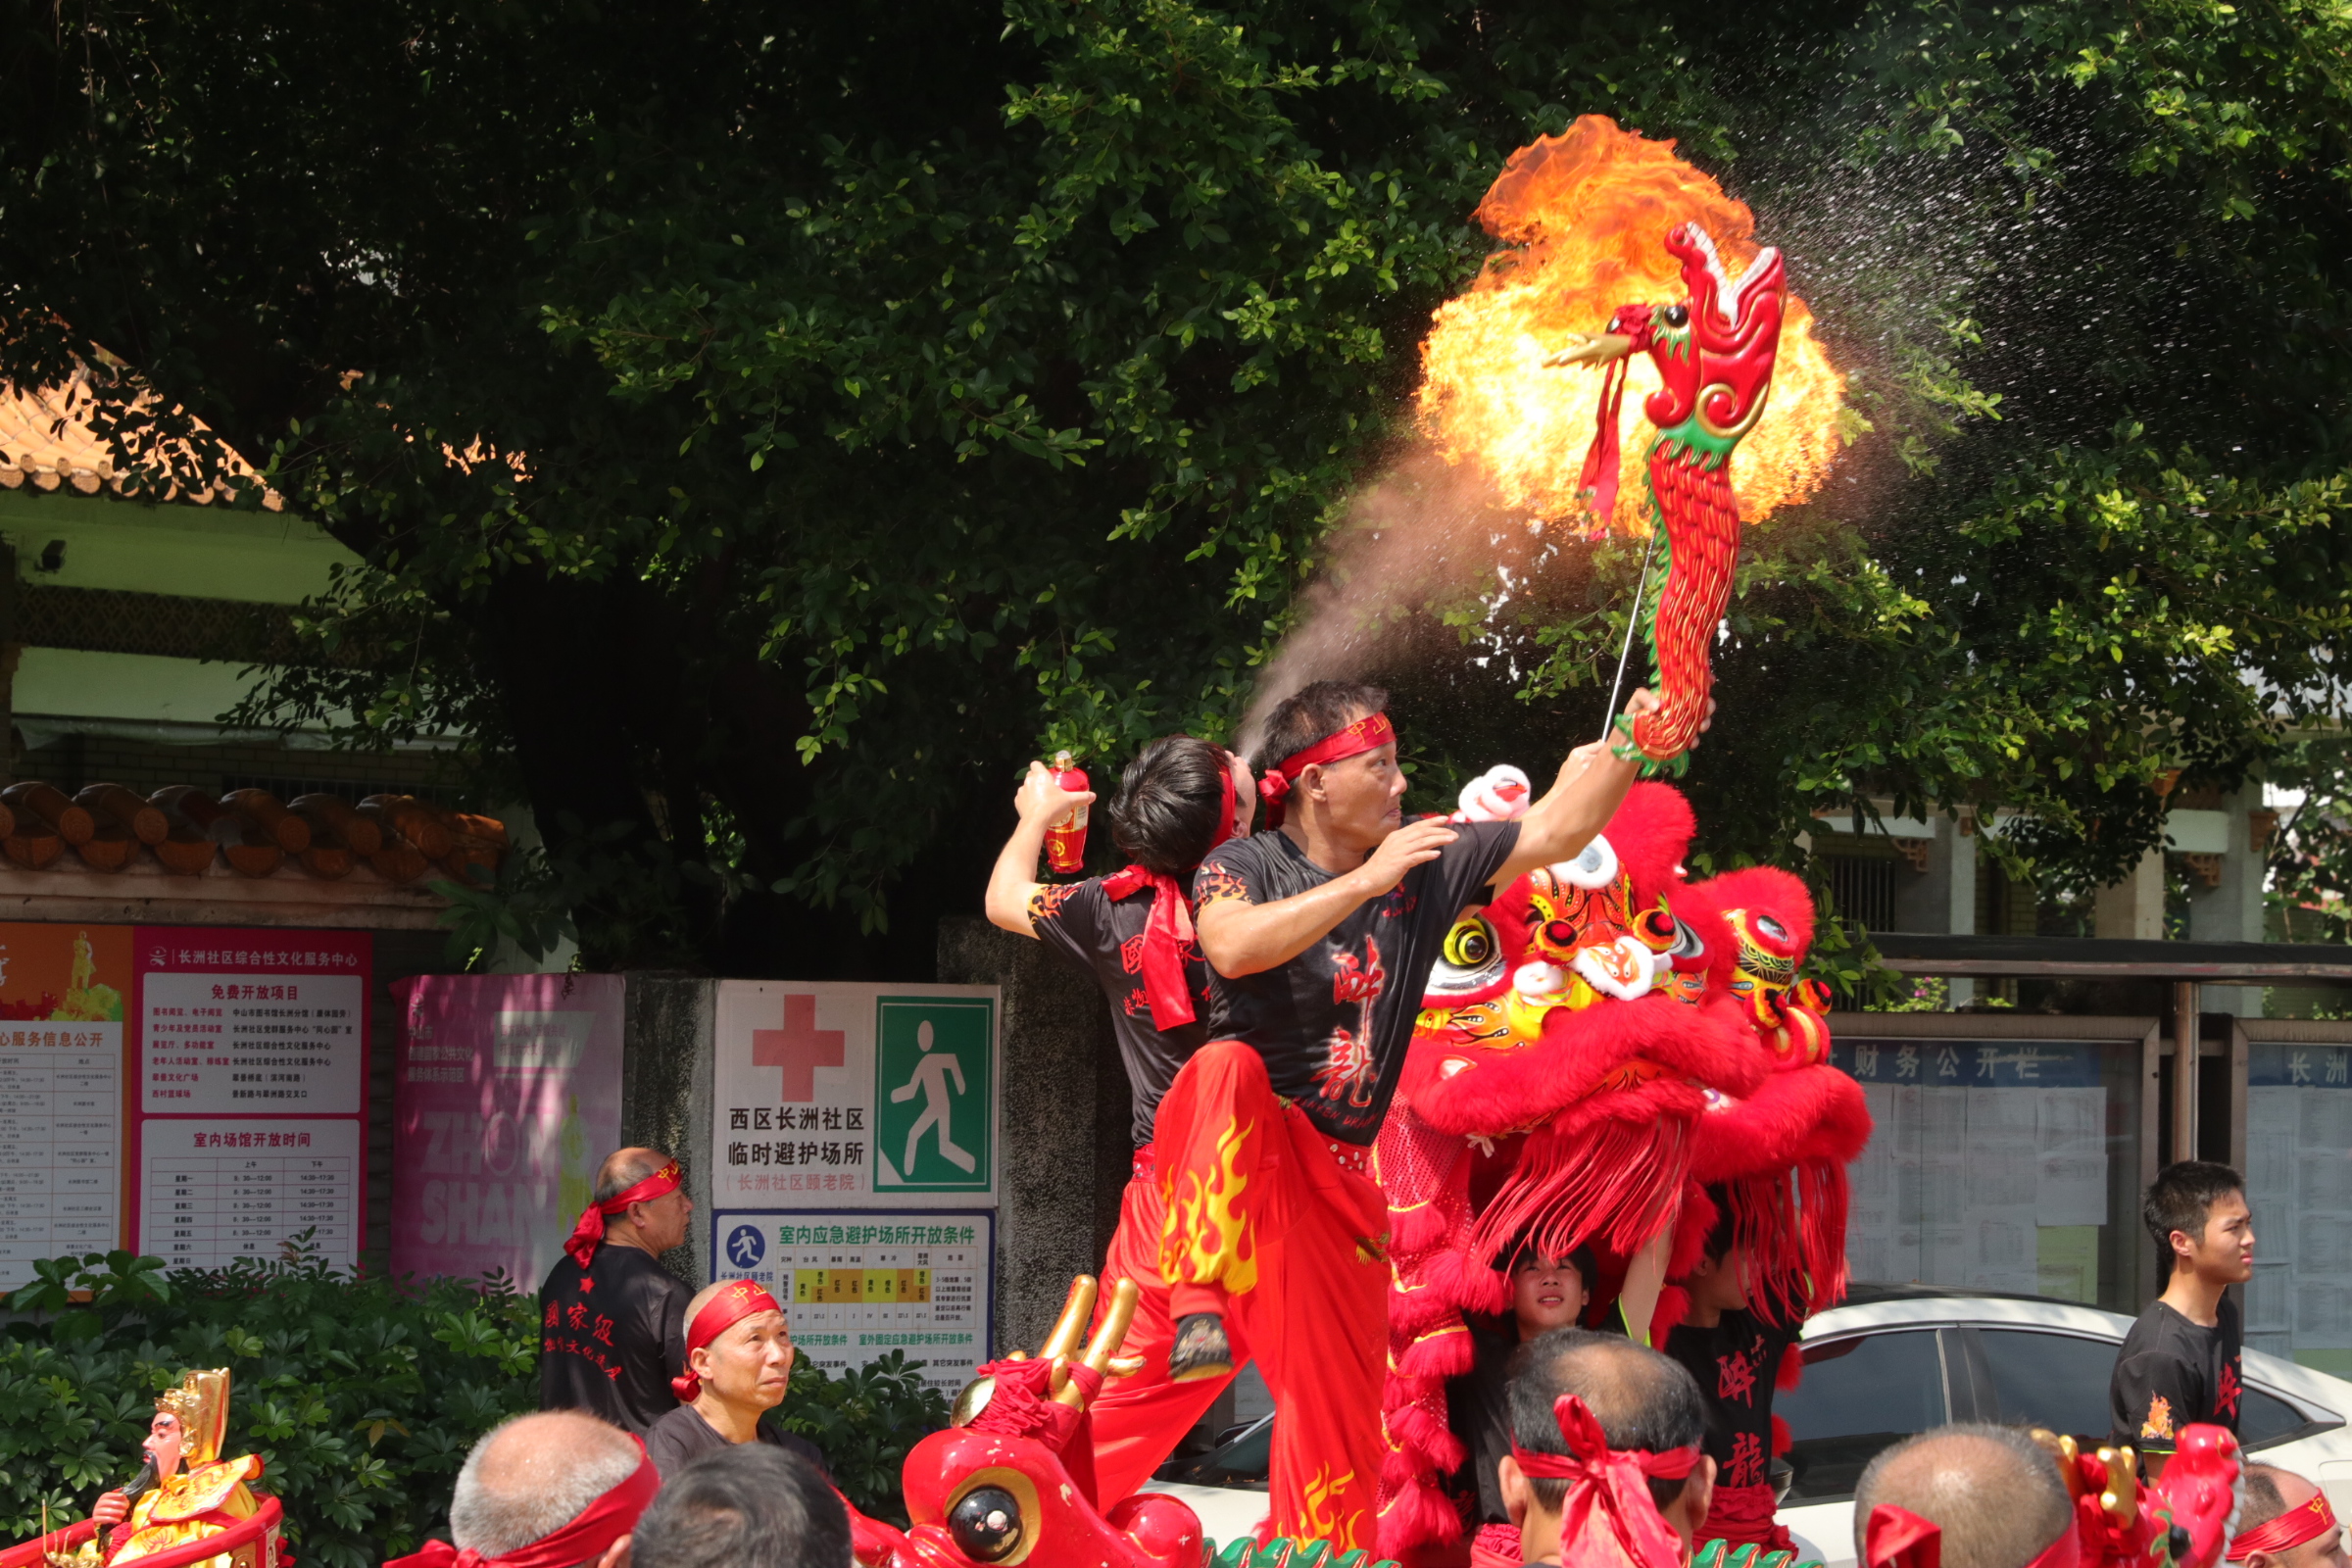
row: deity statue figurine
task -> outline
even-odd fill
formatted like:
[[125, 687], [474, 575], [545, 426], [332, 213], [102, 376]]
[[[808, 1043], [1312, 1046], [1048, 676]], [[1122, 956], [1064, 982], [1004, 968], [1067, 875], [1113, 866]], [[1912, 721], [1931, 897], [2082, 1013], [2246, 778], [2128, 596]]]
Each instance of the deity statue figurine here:
[[[225, 1460], [219, 1456], [225, 1432], [230, 1382], [227, 1369], [186, 1371], [180, 1385], [159, 1396], [144, 1450], [155, 1481], [134, 1498], [130, 1494], [147, 1476], [101, 1495], [92, 1511], [102, 1542], [112, 1536], [113, 1544], [98, 1554], [85, 1546], [86, 1562], [111, 1568], [217, 1535], [254, 1514], [259, 1505], [248, 1485], [263, 1475], [263, 1461], [252, 1453]], [[259, 1547], [249, 1544], [207, 1560], [201, 1568], [252, 1568], [259, 1560]]]

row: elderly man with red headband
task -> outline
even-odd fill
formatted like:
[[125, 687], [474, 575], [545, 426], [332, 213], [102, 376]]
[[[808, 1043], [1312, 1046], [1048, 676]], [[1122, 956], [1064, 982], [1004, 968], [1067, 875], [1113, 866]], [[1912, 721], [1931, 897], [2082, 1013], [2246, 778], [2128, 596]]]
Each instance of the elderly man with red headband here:
[[[1210, 850], [1250, 830], [1257, 796], [1243, 760], [1213, 742], [1179, 734], [1152, 742], [1126, 766], [1108, 814], [1111, 841], [1128, 863], [1115, 873], [1055, 885], [1035, 880], [1047, 824], [1095, 796], [1058, 788], [1054, 771], [1035, 761], [1014, 800], [1019, 822], [998, 859], [985, 902], [990, 919], [1087, 970], [1109, 1002], [1112, 1028], [1130, 1086], [1134, 1156], [1117, 1225], [1101, 1270], [1103, 1279], [1133, 1279], [1142, 1291], [1121, 1353], [1144, 1362], [1138, 1374], [1112, 1381], [1090, 1406], [1097, 1500], [1105, 1507], [1136, 1491], [1213, 1403], [1232, 1374], [1174, 1382], [1168, 1365], [1176, 1335], [1158, 1256], [1164, 1218], [1154, 1172], [1153, 1130], [1158, 1105], [1187, 1058], [1206, 1041], [1210, 979], [1195, 936], [1190, 899], [1192, 873]], [[1238, 1369], [1248, 1355], [1237, 1347], [1230, 1363]]]
[[[1255, 1352], [1283, 1418], [1274, 1429], [1270, 1505], [1275, 1532], [1369, 1548], [1383, 1443], [1379, 1406], [1386, 1341], [1386, 1200], [1371, 1172], [1371, 1150], [1401, 1068], [1427, 976], [1457, 912], [1527, 870], [1574, 858], [1603, 827], [1636, 777], [1636, 766], [1595, 743], [1564, 760], [1554, 787], [1516, 823], [1401, 822], [1405, 785], [1382, 690], [1319, 680], [1278, 704], [1265, 721], [1259, 784], [1270, 829], [1210, 850], [1195, 878], [1198, 939], [1214, 972], [1208, 1043], [1193, 1055], [1162, 1102], [1155, 1126], [1155, 1176], [1166, 1214], [1159, 1259], [1178, 1321], [1172, 1377], [1219, 1377], [1233, 1365], [1235, 1328]], [[1648, 711], [1655, 700], [1638, 692], [1629, 712]]]
[[728, 1280], [707, 1286], [689, 1301], [685, 1342], [685, 1370], [671, 1385], [680, 1404], [653, 1424], [645, 1436], [649, 1454], [665, 1481], [695, 1458], [738, 1445], [760, 1442], [793, 1452], [825, 1474], [826, 1462], [815, 1445], [760, 1419], [785, 1399], [796, 1355], [785, 1314], [768, 1291], [752, 1280]]
[[483, 1437], [470, 1451], [456, 1480], [450, 1514], [451, 1541], [429, 1541], [417, 1552], [390, 1561], [384, 1568], [629, 1568], [632, 1531], [661, 1487], [640, 1440], [592, 1417], [574, 1412], [547, 1412], [512, 1418]]
[[690, 1289], [659, 1262], [662, 1254], [684, 1244], [692, 1208], [677, 1160], [658, 1150], [628, 1147], [610, 1155], [600, 1168], [592, 1198], [541, 1290], [541, 1409], [579, 1409], [640, 1434], [677, 1403], [669, 1383], [684, 1370], [682, 1339]]
[[2240, 1568], [2349, 1568], [2341, 1529], [2326, 1494], [2310, 1480], [2273, 1465], [2250, 1465], [2247, 1472], [2237, 1530], [2225, 1553], [2226, 1561]]

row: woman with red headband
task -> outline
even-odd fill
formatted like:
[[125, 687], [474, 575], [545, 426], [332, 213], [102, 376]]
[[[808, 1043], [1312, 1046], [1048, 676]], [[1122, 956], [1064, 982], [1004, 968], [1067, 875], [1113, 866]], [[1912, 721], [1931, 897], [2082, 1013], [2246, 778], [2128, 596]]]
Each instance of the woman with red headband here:
[[[1386, 1200], [1370, 1170], [1372, 1148], [1399, 1074], [1428, 974], [1458, 912], [1526, 871], [1573, 858], [1603, 828], [1638, 770], [1597, 742], [1568, 757], [1552, 789], [1515, 823], [1401, 822], [1405, 782], [1381, 689], [1322, 680], [1278, 704], [1266, 721], [1260, 793], [1269, 802], [1268, 831], [1211, 850], [1195, 878], [1199, 941], [1214, 972], [1210, 1041], [1192, 1056], [1162, 1102], [1156, 1124], [1156, 1179], [1167, 1215], [1160, 1255], [1178, 1321], [1173, 1376], [1213, 1376], [1231, 1367], [1236, 1331], [1250, 1341], [1283, 1417], [1274, 1430], [1270, 1503], [1275, 1533], [1370, 1548], [1377, 1478], [1385, 1455], [1380, 1411], [1387, 1321]], [[1648, 712], [1655, 700], [1639, 691], [1628, 713]]]
[[1167, 1370], [1174, 1330], [1158, 1259], [1162, 1215], [1152, 1152], [1156, 1108], [1185, 1060], [1205, 1041], [1210, 982], [1193, 931], [1189, 888], [1193, 870], [1212, 848], [1250, 830], [1256, 795], [1242, 760], [1210, 742], [1179, 735], [1152, 742], [1126, 767], [1109, 813], [1113, 842], [1130, 863], [1116, 873], [1066, 884], [1040, 884], [1034, 878], [1048, 823], [1094, 796], [1056, 788], [1053, 771], [1035, 761], [1014, 802], [1020, 822], [1001, 855], [988, 891], [987, 912], [999, 927], [1032, 937], [1092, 974], [1109, 1002], [1111, 1021], [1131, 1089], [1134, 1163], [1102, 1275], [1134, 1279], [1143, 1292], [1122, 1353], [1145, 1360], [1141, 1373], [1112, 1381], [1090, 1407], [1098, 1499], [1104, 1507], [1133, 1492], [1198, 1422], [1247, 1356], [1238, 1350], [1215, 1376], [1175, 1383]]
[[696, 1457], [757, 1441], [793, 1451], [825, 1474], [824, 1456], [813, 1445], [761, 1419], [785, 1399], [796, 1355], [785, 1314], [768, 1291], [752, 1280], [726, 1280], [705, 1287], [689, 1303], [685, 1341], [685, 1370], [671, 1385], [680, 1404], [653, 1424], [645, 1436], [647, 1452], [664, 1481]]

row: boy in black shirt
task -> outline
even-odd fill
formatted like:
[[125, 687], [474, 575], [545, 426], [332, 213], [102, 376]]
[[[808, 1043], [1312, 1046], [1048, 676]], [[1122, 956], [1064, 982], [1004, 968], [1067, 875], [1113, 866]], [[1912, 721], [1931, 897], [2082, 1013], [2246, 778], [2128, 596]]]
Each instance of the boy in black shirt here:
[[1186, 1059], [1205, 1041], [1210, 1002], [1208, 974], [1192, 928], [1188, 889], [1192, 872], [1209, 849], [1250, 828], [1256, 797], [1242, 760], [1208, 741], [1178, 735], [1151, 742], [1126, 768], [1109, 813], [1112, 841], [1132, 863], [1113, 875], [1061, 884], [1039, 884], [1035, 874], [1048, 824], [1094, 794], [1062, 791], [1044, 762], [1034, 762], [1014, 801], [1020, 821], [1001, 854], [985, 899], [989, 918], [1002, 928], [1029, 936], [1093, 975], [1111, 1005], [1111, 1023], [1131, 1088], [1134, 1164], [1101, 1276], [1135, 1280], [1142, 1294], [1120, 1353], [1145, 1361], [1139, 1374], [1110, 1381], [1090, 1407], [1098, 1503], [1105, 1508], [1144, 1482], [1212, 1403], [1232, 1375], [1172, 1383], [1167, 1369], [1175, 1333], [1158, 1257], [1164, 1216], [1152, 1165], [1154, 1118], [1160, 1102]]
[[[1267, 720], [1259, 793], [1269, 802], [1268, 831], [1211, 850], [1195, 878], [1200, 942], [1214, 971], [1210, 1042], [1193, 1055], [1162, 1102], [1155, 1134], [1157, 1180], [1168, 1212], [1160, 1258], [1178, 1322], [1173, 1376], [1218, 1376], [1231, 1366], [1229, 1316], [1250, 1339], [1283, 1418], [1275, 1427], [1270, 1498], [1274, 1533], [1368, 1548], [1383, 1445], [1379, 1401], [1386, 1343], [1386, 1202], [1370, 1172], [1371, 1146], [1394, 1091], [1432, 963], [1458, 911], [1530, 869], [1573, 857], [1607, 823], [1639, 767], [1596, 743], [1570, 755], [1553, 789], [1516, 823], [1400, 822], [1404, 777], [1380, 689], [1320, 680], [1279, 704]], [[1656, 706], [1642, 691], [1628, 712]]]
[[2145, 1196], [2142, 1218], [2172, 1269], [2164, 1294], [2138, 1318], [2120, 1350], [2111, 1381], [2111, 1443], [2135, 1446], [2145, 1457], [2151, 1477], [2160, 1476], [2181, 1427], [2197, 1421], [2236, 1431], [2242, 1388], [2241, 1326], [2238, 1308], [2226, 1295], [2227, 1286], [2250, 1280], [2255, 1239], [2240, 1174], [2224, 1164], [2182, 1160], [2165, 1168]]
[[1661, 1349], [1691, 1372], [1709, 1408], [1704, 1448], [1719, 1470], [1701, 1536], [1773, 1550], [1788, 1548], [1790, 1537], [1775, 1520], [1778, 1501], [1768, 1471], [1774, 1448], [1773, 1397], [1787, 1353], [1801, 1336], [1802, 1319], [1771, 1323], [1751, 1305], [1749, 1250], [1739, 1242], [1730, 1200], [1719, 1189], [1709, 1189], [1719, 1216], [1692, 1270], [1675, 1282], [1687, 1292], [1689, 1303], [1684, 1320], [1670, 1331]]

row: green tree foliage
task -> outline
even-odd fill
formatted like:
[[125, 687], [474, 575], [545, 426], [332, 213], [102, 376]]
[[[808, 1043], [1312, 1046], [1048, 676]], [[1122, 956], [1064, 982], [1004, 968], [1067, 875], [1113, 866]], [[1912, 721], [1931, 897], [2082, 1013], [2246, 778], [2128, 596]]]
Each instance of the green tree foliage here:
[[[441, 1279], [408, 1289], [339, 1273], [311, 1257], [213, 1271], [164, 1270], [161, 1260], [119, 1251], [36, 1262], [36, 1279], [7, 1297], [13, 1319], [0, 1339], [0, 1537], [29, 1541], [47, 1517], [54, 1527], [84, 1518], [97, 1494], [134, 1474], [156, 1396], [190, 1367], [228, 1367], [232, 1386], [225, 1454], [258, 1453], [267, 1465], [262, 1489], [281, 1498], [295, 1555], [333, 1568], [367, 1568], [416, 1548], [429, 1533], [444, 1535], [455, 1476], [475, 1440], [503, 1419], [537, 1408], [538, 1304], [496, 1279], [485, 1286]], [[897, 1477], [907, 1448], [947, 1423], [947, 1404], [898, 1349], [837, 1379], [804, 1360], [795, 1367], [788, 1399], [770, 1419], [817, 1444], [844, 1494], [871, 1515], [905, 1521]]]
[[[2332, 652], [2352, 585], [2337, 509], [2345, 453], [2346, 19], [2318, 3], [1595, 5], [1022, 0], [777, 13], [725, 0], [613, 17], [582, 5], [90, 4], [15, 11], [0, 128], [0, 273], [16, 309], [5, 368], [29, 378], [95, 340], [168, 394], [143, 410], [101, 376], [102, 416], [137, 451], [189, 411], [270, 466], [270, 483], [367, 559], [304, 622], [320, 659], [279, 669], [267, 703], [283, 718], [350, 711], [361, 740], [467, 727], [552, 837], [544, 887], [498, 890], [472, 924], [538, 931], [572, 906], [591, 963], [684, 957], [741, 972], [923, 972], [937, 915], [972, 906], [1020, 759], [1060, 743], [1098, 762], [1171, 727], [1227, 735], [1357, 489], [1401, 448], [1422, 324], [1489, 248], [1465, 218], [1511, 148], [1592, 111], [1668, 137], [1755, 207], [1850, 376], [1857, 441], [1824, 496], [1754, 530], [1720, 664], [1724, 711], [1691, 775], [1710, 861], [1787, 856], [1813, 808], [1866, 796], [2034, 813], [2005, 855], [2094, 881], [2135, 858], [2157, 830], [2156, 771], [2232, 783], [2297, 720], [2338, 706]], [[1533, 766], [1598, 728], [1637, 559], [1499, 527], [1479, 554], [1524, 567], [1505, 597], [1478, 570], [1396, 582], [1379, 659], [1429, 776], [1505, 757]]]

